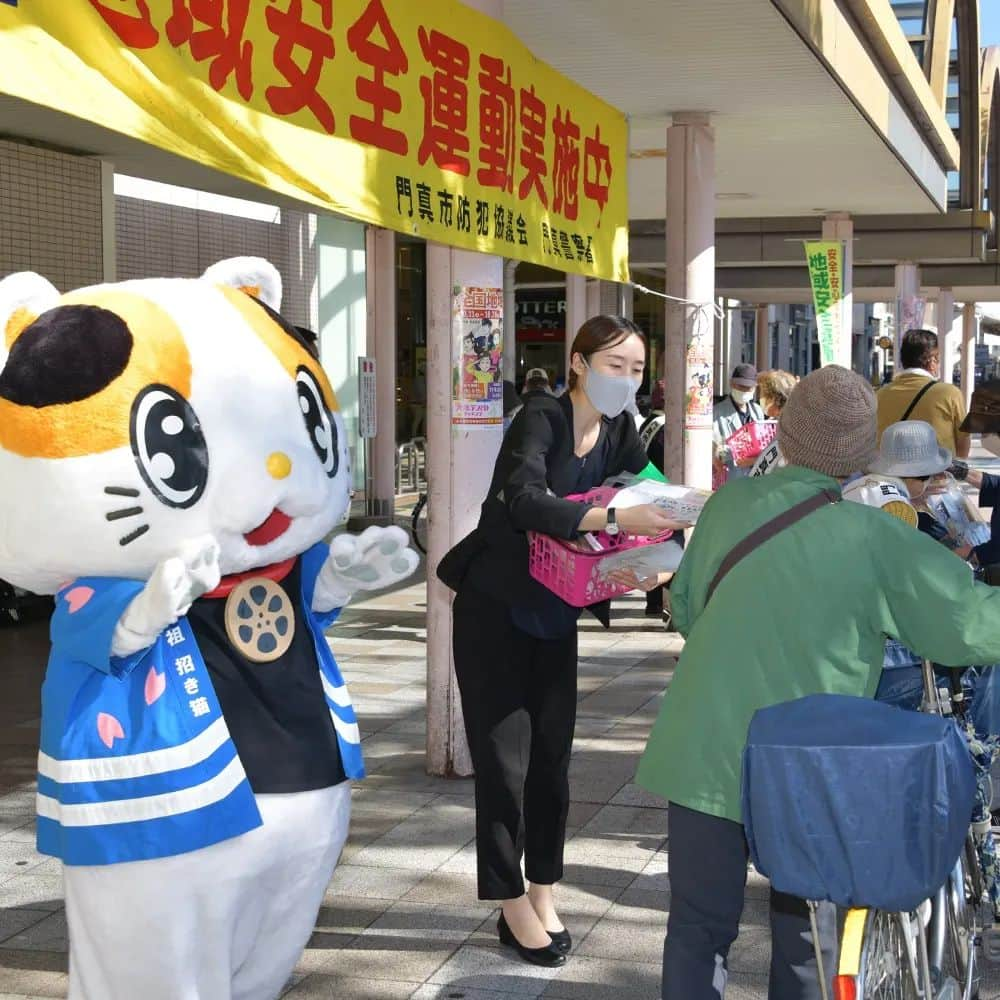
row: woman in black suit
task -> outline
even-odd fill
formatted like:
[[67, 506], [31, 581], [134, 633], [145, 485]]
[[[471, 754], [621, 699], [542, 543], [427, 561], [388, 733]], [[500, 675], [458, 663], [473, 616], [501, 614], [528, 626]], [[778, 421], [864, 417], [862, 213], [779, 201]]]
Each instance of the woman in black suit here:
[[[454, 657], [476, 780], [478, 886], [481, 899], [502, 900], [499, 937], [527, 960], [542, 965], [562, 965], [571, 943], [553, 905], [553, 885], [561, 879], [566, 821], [569, 803], [568, 769], [574, 731], [577, 694], [577, 621], [580, 613], [530, 577], [528, 567], [528, 530], [570, 540], [585, 532], [608, 530], [650, 536], [682, 527], [651, 505], [617, 511], [564, 499], [567, 495], [583, 493], [622, 472], [641, 472], [649, 462], [627, 408], [643, 378], [647, 344], [637, 325], [622, 317], [600, 316], [585, 322], [574, 340], [568, 390], [561, 398], [541, 394], [529, 396], [506, 434], [477, 529], [443, 559], [438, 576], [458, 593], [454, 605]], [[647, 590], [659, 580], [638, 581], [628, 581]], [[592, 610], [607, 624], [607, 605]], [[526, 894], [521, 869], [522, 855], [530, 888]]]

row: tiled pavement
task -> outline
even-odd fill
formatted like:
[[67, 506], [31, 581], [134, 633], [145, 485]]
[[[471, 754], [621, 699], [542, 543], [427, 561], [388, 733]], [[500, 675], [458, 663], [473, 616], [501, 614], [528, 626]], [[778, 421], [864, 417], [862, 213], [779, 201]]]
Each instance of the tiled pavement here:
[[[681, 643], [643, 616], [640, 600], [623, 601], [610, 633], [591, 620], [582, 626], [579, 716], [571, 776], [572, 794], [566, 880], [560, 892], [561, 911], [578, 944], [565, 969], [545, 972], [519, 963], [495, 939], [496, 910], [475, 897], [472, 782], [430, 778], [424, 772], [424, 592], [418, 585], [351, 607], [330, 635], [361, 717], [370, 776], [355, 789], [351, 838], [324, 902], [315, 931], [286, 994], [289, 1000], [510, 1000], [514, 997], [543, 997], [567, 1000], [655, 1000], [659, 995], [660, 957], [669, 898], [665, 810], [631, 782], [635, 766]], [[33, 845], [33, 782], [38, 733], [38, 690], [46, 649], [45, 626], [0, 630], [0, 668], [5, 698], [0, 705], [0, 1000], [65, 996], [67, 943], [58, 864], [35, 853]], [[752, 876], [742, 934], [731, 955], [730, 1000], [764, 999], [768, 942], [765, 884]], [[982, 997], [999, 998], [996, 984]]]

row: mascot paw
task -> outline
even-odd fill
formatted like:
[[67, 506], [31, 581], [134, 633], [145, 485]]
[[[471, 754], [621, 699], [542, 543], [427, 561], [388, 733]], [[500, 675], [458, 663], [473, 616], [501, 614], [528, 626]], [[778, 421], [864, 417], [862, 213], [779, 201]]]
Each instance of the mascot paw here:
[[331, 560], [336, 574], [352, 584], [354, 590], [378, 590], [404, 580], [413, 573], [419, 562], [417, 554], [407, 547], [409, 540], [405, 530], [395, 527], [370, 527], [359, 536], [340, 536], [331, 547]]
[[340, 535], [331, 542], [329, 558], [320, 577], [324, 590], [329, 597], [323, 603], [328, 605], [335, 594], [343, 604], [357, 591], [374, 591], [391, 586], [409, 577], [419, 565], [419, 556], [408, 547], [409, 539], [405, 531], [398, 527], [370, 527], [359, 536]]
[[143, 589], [129, 605], [116, 627], [112, 650], [118, 656], [130, 655], [153, 644], [159, 634], [186, 613], [195, 599], [218, 586], [220, 578], [218, 544], [211, 536], [205, 536], [187, 541], [181, 545], [179, 553], [158, 563]]

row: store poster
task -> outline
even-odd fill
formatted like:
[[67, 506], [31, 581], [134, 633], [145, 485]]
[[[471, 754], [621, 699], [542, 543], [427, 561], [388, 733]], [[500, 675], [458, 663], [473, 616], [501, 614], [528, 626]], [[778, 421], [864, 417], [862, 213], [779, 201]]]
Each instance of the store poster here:
[[459, 286], [454, 291], [454, 332], [456, 344], [453, 383], [452, 424], [457, 425], [478, 426], [503, 424], [502, 348], [503, 344], [503, 289], [499, 287]]

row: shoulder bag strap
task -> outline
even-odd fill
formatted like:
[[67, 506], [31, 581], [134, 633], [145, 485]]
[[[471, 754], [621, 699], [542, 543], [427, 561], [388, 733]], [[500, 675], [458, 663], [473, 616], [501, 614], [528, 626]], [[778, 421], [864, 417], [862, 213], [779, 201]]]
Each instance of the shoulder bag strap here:
[[902, 416], [900, 421], [906, 421], [910, 416], [915, 408], [926, 393], [937, 384], [935, 380], [931, 379], [918, 391]]
[[783, 512], [758, 528], [736, 545], [723, 560], [709, 586], [705, 600], [705, 607], [709, 603], [715, 591], [721, 582], [735, 566], [756, 549], [779, 533], [827, 504], [835, 504], [841, 502], [842, 496], [832, 490], [824, 490], [819, 493]]

